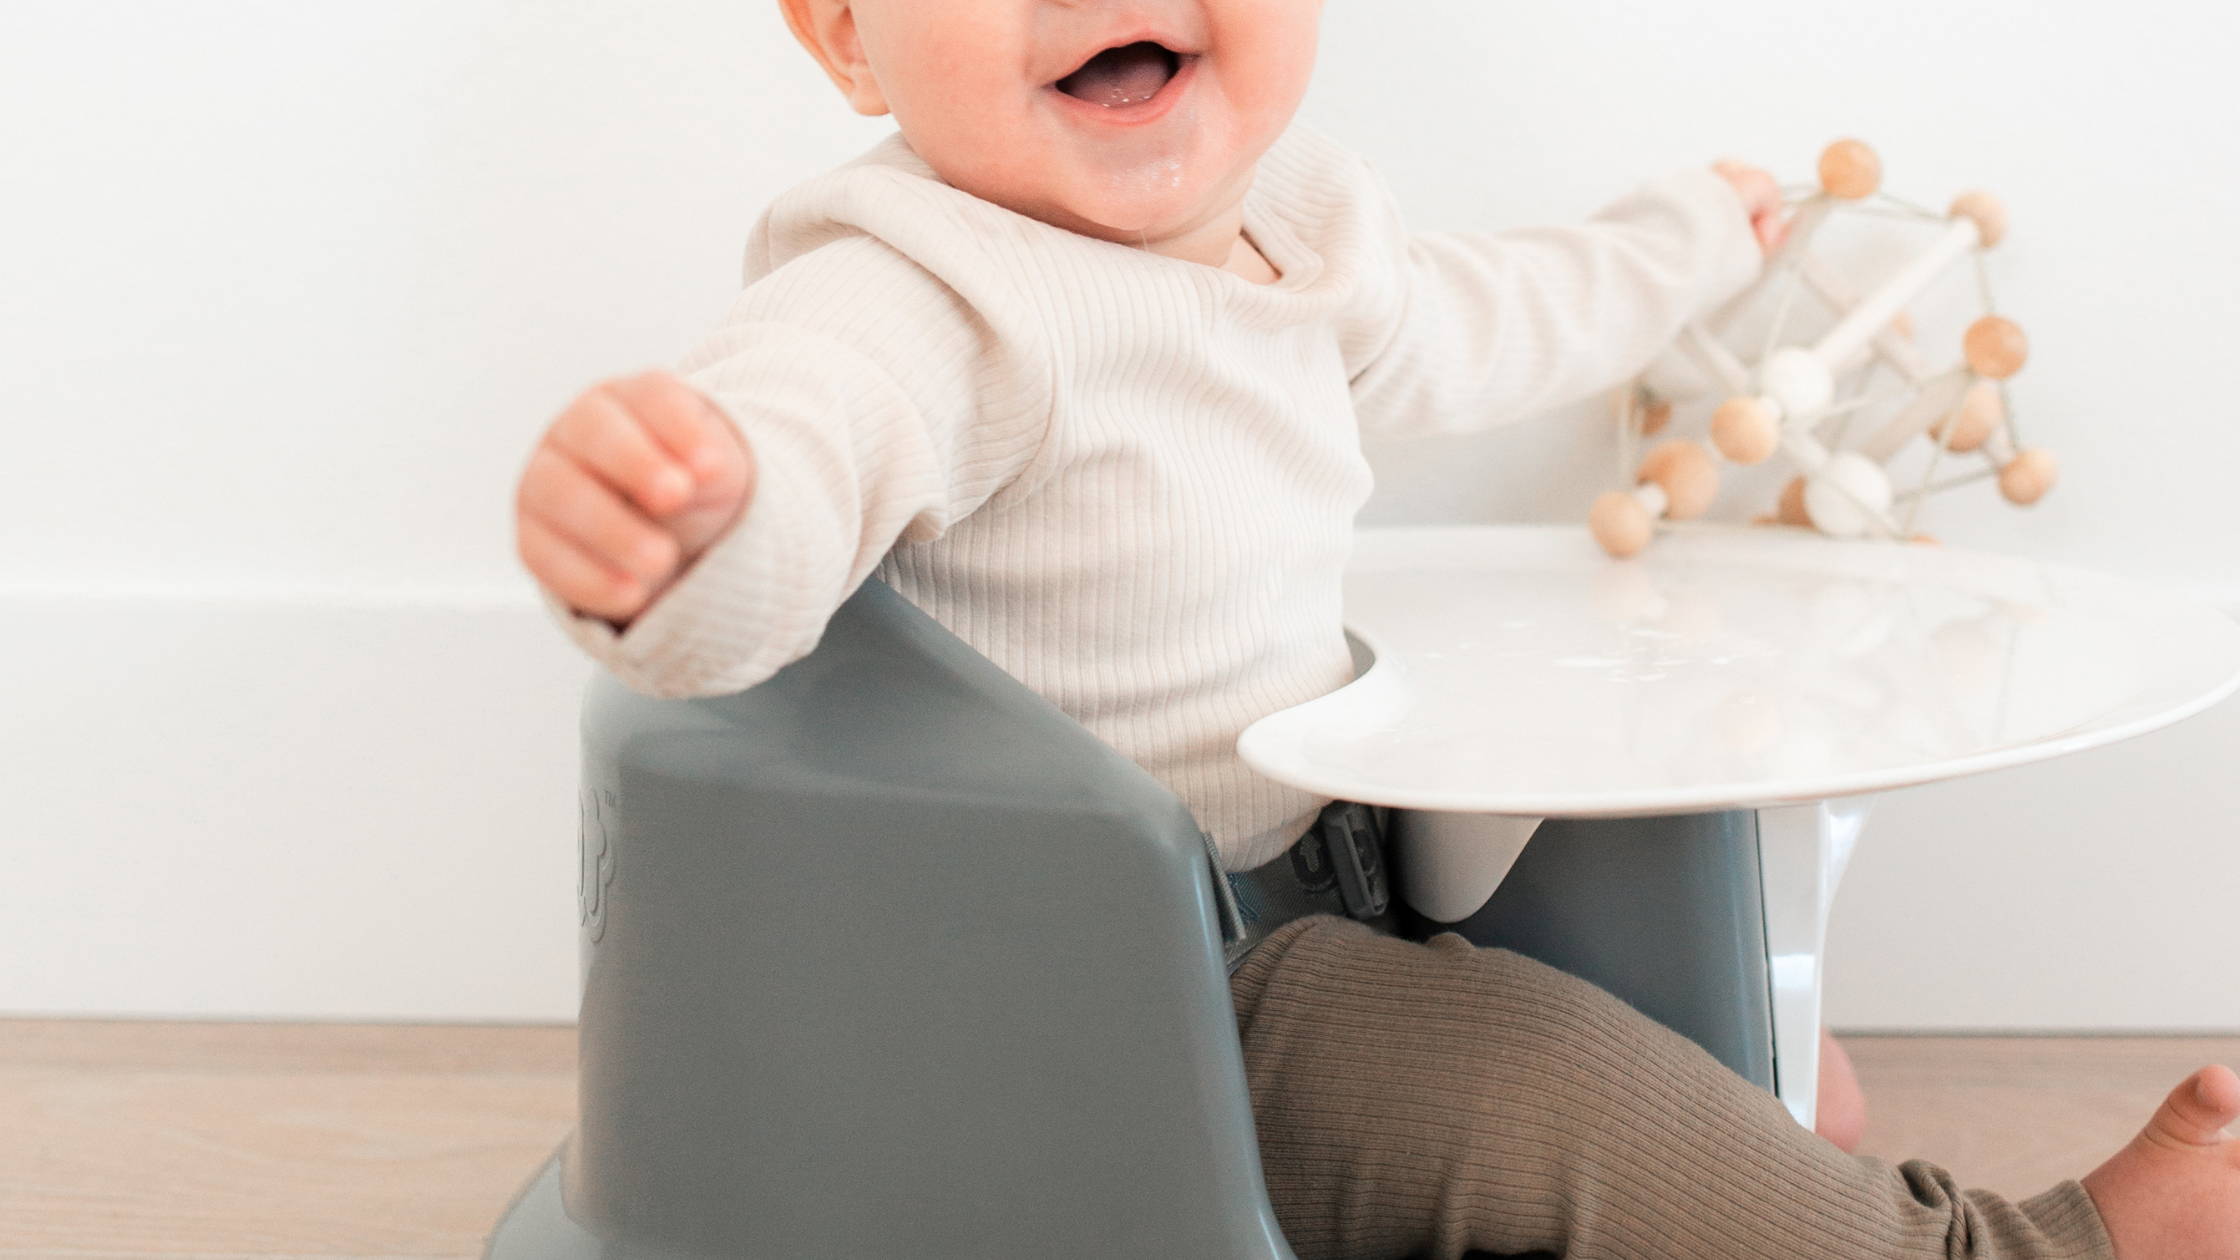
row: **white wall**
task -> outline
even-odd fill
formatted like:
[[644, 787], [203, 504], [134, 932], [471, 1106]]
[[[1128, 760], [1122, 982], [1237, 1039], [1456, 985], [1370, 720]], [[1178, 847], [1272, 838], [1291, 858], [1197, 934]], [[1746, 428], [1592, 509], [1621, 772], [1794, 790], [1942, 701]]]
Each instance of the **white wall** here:
[[[534, 0], [404, 0], [382, 5], [54, 0], [14, 3], [0, 54], [0, 425], [0, 767], [16, 825], [10, 913], [0, 919], [0, 1011], [545, 1019], [573, 1008], [572, 720], [583, 665], [541, 621], [509, 551], [510, 484], [550, 412], [593, 377], [666, 361], [728, 301], [751, 216], [774, 192], [867, 146], [886, 128], [848, 115], [763, 0], [632, 5]], [[2037, 354], [2017, 397], [2070, 467], [2063, 492], [2029, 517], [1965, 504], [1931, 523], [1946, 537], [2240, 592], [2224, 479], [2240, 455], [2220, 372], [2240, 331], [2240, 170], [2219, 155], [2233, 114], [2225, 77], [2240, 18], [2211, 4], [1889, 0], [1867, 4], [1339, 1], [1307, 119], [1370, 153], [1426, 228], [1575, 218], [1643, 174], [1732, 152], [1800, 177], [1827, 138], [1856, 132], [1882, 148], [1896, 189], [1931, 201], [1980, 182], [2010, 198], [2019, 227], [1998, 261], [2002, 303], [2031, 329]], [[2240, 993], [2219, 970], [2240, 870], [2239, 714], [2228, 710], [2122, 750], [1891, 799], [1837, 909], [1832, 1017], [1862, 1027], [2240, 1027]], [[1498, 435], [1383, 449], [1372, 522], [1573, 517], [1610, 471], [1606, 429], [1585, 408]]]

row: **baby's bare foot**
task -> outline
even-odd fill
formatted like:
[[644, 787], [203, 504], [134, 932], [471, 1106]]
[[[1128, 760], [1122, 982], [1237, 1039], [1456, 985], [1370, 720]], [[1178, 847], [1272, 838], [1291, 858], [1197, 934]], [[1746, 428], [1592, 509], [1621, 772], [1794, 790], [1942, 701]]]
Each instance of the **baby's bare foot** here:
[[2208, 1067], [2194, 1074], [2166, 1099], [2139, 1136], [2082, 1181], [2102, 1215], [2120, 1260], [2240, 1260], [2240, 1143], [2225, 1129], [2240, 1119], [2240, 1078], [2226, 1067]]
[[1821, 1033], [1820, 1064], [1815, 1122], [1815, 1131], [1847, 1153], [1857, 1153], [1866, 1125], [1866, 1102], [1854, 1068], [1844, 1049], [1823, 1026]]

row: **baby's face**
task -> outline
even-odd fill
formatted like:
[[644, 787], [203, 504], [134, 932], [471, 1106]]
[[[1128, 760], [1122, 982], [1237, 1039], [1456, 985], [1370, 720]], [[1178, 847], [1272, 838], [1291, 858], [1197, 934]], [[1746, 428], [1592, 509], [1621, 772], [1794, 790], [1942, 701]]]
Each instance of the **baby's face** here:
[[912, 146], [949, 184], [1036, 219], [1099, 238], [1130, 243], [1185, 233], [1219, 216], [1243, 197], [1257, 159], [1287, 125], [1305, 90], [1313, 61], [1321, 0], [850, 0], [871, 92], [851, 92], [858, 109], [890, 109]]

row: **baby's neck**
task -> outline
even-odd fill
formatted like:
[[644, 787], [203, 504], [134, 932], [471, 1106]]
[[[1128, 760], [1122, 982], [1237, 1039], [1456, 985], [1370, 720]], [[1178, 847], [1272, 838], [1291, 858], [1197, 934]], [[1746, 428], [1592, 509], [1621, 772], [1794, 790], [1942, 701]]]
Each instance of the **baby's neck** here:
[[1241, 230], [1234, 242], [1230, 255], [1222, 269], [1238, 275], [1255, 284], [1272, 284], [1281, 279], [1280, 273]]
[[1245, 235], [1242, 226], [1242, 202], [1227, 207], [1198, 225], [1166, 237], [1146, 237], [1137, 242], [1139, 247], [1153, 253], [1215, 267], [1258, 284], [1275, 283], [1281, 275]]

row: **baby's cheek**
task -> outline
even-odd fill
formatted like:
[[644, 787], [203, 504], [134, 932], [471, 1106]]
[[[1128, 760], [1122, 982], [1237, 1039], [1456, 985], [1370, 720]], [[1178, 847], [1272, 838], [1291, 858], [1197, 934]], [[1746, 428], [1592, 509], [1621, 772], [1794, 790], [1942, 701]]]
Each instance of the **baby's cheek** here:
[[915, 0], [884, 0], [874, 8], [866, 7], [859, 24], [865, 51], [894, 116], [915, 149], [932, 162], [931, 150], [959, 150], [1002, 143], [1015, 133], [1033, 86], [1025, 82], [1024, 67], [1029, 63], [1028, 31], [1017, 19], [1015, 4], [970, 0], [924, 3]]
[[914, 150], [949, 184], [984, 199], [1008, 206], [1014, 203], [1007, 193], [1033, 178], [1036, 148], [1016, 83], [1006, 92], [963, 89], [916, 93], [895, 103], [895, 120]]
[[1304, 94], [1311, 76], [1317, 47], [1321, 0], [1215, 0], [1213, 41], [1222, 89], [1240, 115], [1274, 119], [1276, 131], [1288, 122]]
[[1033, 136], [1002, 131], [1003, 120], [995, 118], [967, 119], [959, 132], [931, 134], [904, 129], [913, 146], [947, 183], [985, 201], [1033, 216], [1050, 200], [1048, 163]]

